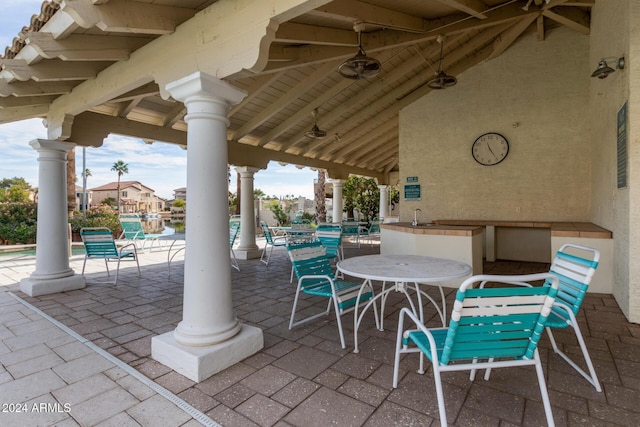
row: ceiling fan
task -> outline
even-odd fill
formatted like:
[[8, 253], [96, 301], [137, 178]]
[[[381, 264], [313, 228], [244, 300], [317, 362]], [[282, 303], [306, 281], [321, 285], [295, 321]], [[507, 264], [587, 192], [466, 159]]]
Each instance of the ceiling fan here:
[[365, 27], [364, 23], [354, 23], [354, 29], [358, 35], [358, 45], [359, 49], [356, 55], [342, 63], [338, 68], [339, 72], [343, 77], [356, 80], [367, 79], [376, 76], [381, 68], [380, 62], [374, 58], [368, 57], [362, 47], [361, 34]]
[[437, 40], [440, 45], [440, 55], [438, 72], [436, 73], [435, 77], [427, 82], [427, 86], [433, 89], [444, 89], [453, 86], [457, 83], [457, 79], [453, 76], [448, 75], [447, 73], [442, 70], [443, 58], [443, 47], [445, 39], [445, 36], [438, 36]]
[[311, 130], [307, 131], [305, 134], [307, 137], [315, 139], [320, 139], [325, 138], [327, 134], [326, 131], [320, 129], [317, 124], [317, 114], [318, 110], [314, 109], [312, 113], [312, 115], [314, 119], [314, 124]]

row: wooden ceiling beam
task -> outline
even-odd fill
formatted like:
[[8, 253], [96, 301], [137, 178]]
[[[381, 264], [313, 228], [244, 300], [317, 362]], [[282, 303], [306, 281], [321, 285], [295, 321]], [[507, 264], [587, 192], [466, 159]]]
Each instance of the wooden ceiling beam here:
[[487, 17], [484, 13], [488, 8], [482, 1], [478, 0], [436, 0], [452, 8], [468, 14], [473, 16], [479, 19], [487, 19]]
[[[331, 161], [344, 161], [345, 157], [367, 145], [380, 136], [391, 132], [395, 132], [397, 138], [398, 126], [399, 128], [398, 117], [399, 116], [395, 115], [379, 125], [375, 127], [375, 131], [368, 132], [366, 137], [353, 137], [341, 138], [339, 144], [335, 144], [337, 149], [327, 150], [319, 154], [319, 158], [324, 158]], [[332, 151], [336, 152], [332, 155], [328, 156]]]
[[18, 97], [25, 96], [58, 95], [69, 93], [77, 84], [77, 82], [68, 81], [56, 82], [35, 82], [31, 80], [20, 82], [22, 81], [17, 81], [10, 83], [6, 82], [6, 80], [0, 79], [0, 96], [6, 97], [9, 96], [14, 96]]
[[334, 71], [337, 66], [336, 62], [331, 61], [324, 64], [311, 73], [308, 77], [299, 82], [296, 86], [289, 90], [266, 108], [263, 109], [246, 122], [238, 129], [231, 132], [231, 139], [236, 141], [249, 134], [266, 121], [281, 110], [289, 105], [291, 101], [297, 99], [311, 88], [312, 84], [321, 80], [330, 72]]
[[389, 28], [400, 29], [405, 31], [424, 32], [424, 24], [425, 20], [421, 17], [404, 13], [363, 2], [355, 0], [338, 0], [317, 8], [309, 13], [312, 15], [341, 20], [345, 22], [354, 23], [361, 20], [365, 25], [369, 24], [385, 28]]
[[395, 135], [387, 134], [386, 138], [380, 139], [378, 144], [374, 147], [367, 147], [369, 150], [364, 151], [359, 155], [350, 158], [344, 163], [350, 165], [355, 165], [357, 164], [364, 165], [368, 168], [373, 169], [378, 169], [380, 164], [384, 164], [390, 155], [399, 152], [398, 138], [397, 131]]
[[174, 124], [183, 119], [187, 112], [187, 110], [183, 103], [179, 102], [176, 102], [173, 108], [169, 112], [166, 116], [163, 122], [163, 127], [172, 127]]
[[536, 19], [536, 24], [537, 40], [540, 41], [544, 41], [546, 36], [545, 32], [544, 21], [544, 17], [541, 13]]
[[122, 118], [126, 118], [127, 116], [143, 99], [142, 97], [138, 97], [128, 102], [122, 102], [119, 107], [116, 115]]
[[150, 96], [159, 95], [160, 90], [156, 82], [150, 82], [130, 91], [116, 97], [111, 100], [113, 102], [123, 102], [132, 100], [136, 98]]
[[295, 44], [315, 44], [331, 46], [358, 46], [356, 34], [351, 30], [343, 30], [319, 26], [294, 23], [284, 23], [279, 26], [275, 37], [274, 42], [278, 43]]
[[30, 96], [14, 97], [10, 98], [6, 97], [0, 97], [0, 108], [17, 107], [22, 107], [32, 105], [37, 105], [50, 104], [58, 95], [43, 95], [41, 96]]
[[586, 12], [579, 9], [571, 8], [556, 8], [554, 9], [548, 9], [543, 11], [544, 16], [552, 20], [568, 27], [574, 30], [582, 33], [586, 35], [590, 35], [590, 21], [589, 16]]
[[87, 35], [73, 34], [57, 41], [52, 33], [38, 32], [26, 32], [25, 37], [27, 44], [23, 49], [31, 48], [35, 50], [39, 56], [48, 59], [58, 58], [65, 61], [115, 61], [128, 59], [130, 54], [150, 41], [149, 38], [126, 36]]
[[88, 62], [74, 63], [56, 60], [43, 61], [29, 66], [24, 59], [0, 59], [0, 63], [6, 71], [12, 74], [19, 81], [33, 80], [37, 82], [53, 81], [86, 80], [93, 78], [102, 70], [112, 63], [108, 62]]
[[107, 3], [95, 4], [90, 0], [65, 0], [61, 6], [61, 10], [72, 17], [76, 24], [83, 28], [89, 29], [95, 27], [107, 32], [111, 32], [131, 34], [148, 34], [161, 35], [173, 33], [177, 26], [191, 18], [196, 14], [196, 10], [184, 8], [174, 7], [124, 0], [111, 0]]
[[[270, 142], [274, 142], [277, 137], [299, 123], [308, 120], [312, 111], [330, 100], [345, 89], [354, 84], [353, 80], [347, 79], [342, 79], [336, 84], [335, 84], [306, 106], [295, 113], [282, 123], [277, 126], [259, 139], [257, 146], [264, 146]], [[382, 63], [391, 58], [393, 52], [388, 51], [379, 55], [379, 59]], [[277, 142], [279, 150], [283, 151], [290, 145]], [[385, 77], [385, 81], [389, 82], [395, 79], [391, 72]], [[299, 137], [304, 139], [304, 132], [301, 132]], [[321, 120], [330, 120], [323, 116]], [[333, 112], [328, 113], [333, 117]]]
[[523, 18], [528, 15], [538, 15], [540, 11], [536, 8], [531, 8], [527, 11], [523, 10], [519, 3], [509, 3], [506, 6], [487, 11], [486, 14], [487, 18], [483, 20], [468, 19], [468, 16], [454, 16], [443, 19], [429, 21], [426, 30], [426, 34], [440, 34], [448, 36], [452, 34], [474, 30], [485, 29], [492, 26], [506, 23]]
[[517, 22], [509, 28], [502, 32], [496, 39], [494, 43], [494, 49], [489, 59], [495, 58], [501, 55], [516, 41], [518, 37], [527, 30], [527, 28], [541, 15], [528, 15]]
[[248, 94], [240, 103], [233, 106], [228, 113], [229, 118], [233, 117], [233, 115], [255, 99], [258, 96], [276, 82], [284, 75], [284, 71], [278, 73], [255, 76], [253, 81], [246, 90]]

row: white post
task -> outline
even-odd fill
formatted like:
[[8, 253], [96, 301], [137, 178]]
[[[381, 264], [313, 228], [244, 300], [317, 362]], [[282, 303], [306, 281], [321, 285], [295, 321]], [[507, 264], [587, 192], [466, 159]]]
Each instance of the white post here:
[[255, 207], [254, 198], [254, 174], [259, 170], [258, 168], [243, 166], [245, 167], [236, 167], [236, 171], [240, 174], [241, 180], [241, 190], [240, 211], [241, 215], [240, 230], [240, 243], [236, 251], [237, 258], [244, 259], [251, 259], [260, 258], [261, 252], [256, 243]]
[[36, 264], [35, 270], [31, 276], [20, 281], [20, 290], [30, 296], [36, 296], [84, 288], [86, 284], [84, 277], [76, 274], [70, 267], [69, 263], [66, 173], [66, 156], [75, 144], [51, 140], [36, 139], [29, 144], [38, 152], [38, 204], [37, 227]]
[[387, 190], [389, 186], [385, 185], [378, 185], [379, 191], [380, 191], [379, 210], [378, 219], [382, 221], [383, 221], [386, 216], [387, 216], [388, 194]]
[[332, 179], [331, 181], [333, 185], [333, 223], [341, 223], [343, 216], [343, 185], [346, 180], [336, 179]]
[[261, 329], [240, 323], [235, 315], [232, 300], [229, 241], [227, 171], [228, 156], [226, 135], [228, 123], [227, 114], [230, 105], [238, 103], [246, 94], [242, 91], [217, 78], [198, 72], [167, 85], [167, 91], [177, 100], [184, 102], [187, 109], [185, 120], [188, 124], [187, 143], [187, 186], [189, 194], [189, 208], [186, 214], [186, 238], [184, 286], [183, 318], [174, 331], [152, 338], [152, 357], [194, 381], [201, 381], [253, 354], [263, 348], [263, 337]]

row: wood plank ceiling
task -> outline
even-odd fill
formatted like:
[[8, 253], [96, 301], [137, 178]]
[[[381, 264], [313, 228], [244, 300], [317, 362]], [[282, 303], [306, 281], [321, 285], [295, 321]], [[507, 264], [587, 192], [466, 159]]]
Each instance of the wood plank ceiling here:
[[[433, 90], [426, 84], [438, 70], [440, 51], [439, 36], [444, 36], [442, 69], [454, 76], [482, 62], [499, 56], [524, 34], [535, 32], [542, 43], [547, 32], [562, 25], [589, 35], [590, 12], [595, 0], [336, 0], [280, 25], [269, 49], [269, 61], [261, 72], [242, 71], [224, 80], [247, 91], [249, 96], [231, 109], [228, 137], [232, 144], [246, 144], [272, 150], [274, 159], [285, 153], [299, 165], [311, 164], [310, 159], [368, 170], [379, 176], [398, 169], [398, 116], [401, 109]], [[60, 9], [59, 0], [43, 1], [41, 10], [17, 36], [0, 59], [0, 123], [32, 117], [46, 117], [46, 106], [115, 62], [127, 59], [132, 52], [157, 38], [174, 31], [177, 26], [212, 4], [216, 0], [66, 0], [84, 7], [88, 18], [96, 11], [111, 15], [108, 28], [71, 23], [61, 35], [42, 31], [44, 27]], [[151, 82], [115, 99], [93, 106], [90, 112], [163, 128], [186, 131], [185, 108], [181, 103], [160, 98], [157, 84]], [[364, 80], [345, 79], [336, 71], [339, 64], [358, 52], [358, 38], [353, 26], [357, 22], [363, 28], [362, 45], [368, 56], [376, 58], [381, 64], [381, 70], [375, 77]], [[317, 125], [328, 134], [323, 140], [310, 138], [304, 134], [314, 125], [313, 111], [317, 111]]]

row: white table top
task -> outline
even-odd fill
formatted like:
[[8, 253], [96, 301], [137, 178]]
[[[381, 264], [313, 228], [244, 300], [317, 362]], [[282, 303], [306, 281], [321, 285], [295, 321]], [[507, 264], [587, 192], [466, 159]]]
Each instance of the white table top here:
[[337, 268], [345, 274], [359, 278], [381, 281], [428, 283], [439, 282], [471, 275], [472, 269], [468, 264], [454, 260], [429, 256], [411, 255], [367, 255], [344, 259], [337, 263]]

